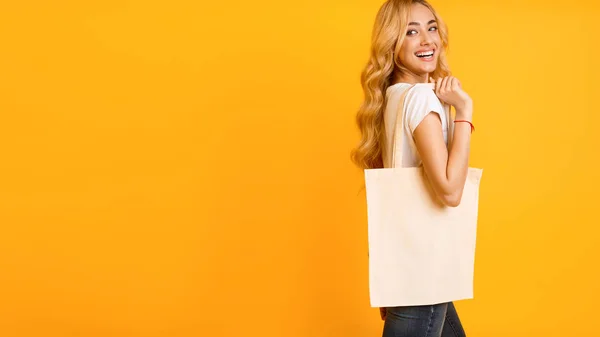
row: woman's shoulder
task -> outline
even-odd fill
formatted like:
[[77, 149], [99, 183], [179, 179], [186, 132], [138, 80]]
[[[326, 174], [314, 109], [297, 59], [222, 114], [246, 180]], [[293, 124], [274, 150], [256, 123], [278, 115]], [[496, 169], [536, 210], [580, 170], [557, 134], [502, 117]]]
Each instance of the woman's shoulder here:
[[389, 87], [388, 88], [388, 97], [392, 99], [396, 96], [400, 97], [407, 89], [406, 98], [407, 100], [420, 99], [437, 99], [434, 89], [434, 84], [430, 83], [419, 83], [415, 84], [403, 83], [396, 83]]
[[437, 97], [434, 90], [435, 88], [434, 84], [426, 83], [418, 83], [411, 88], [407, 94], [408, 98], [423, 98], [427, 99], [432, 98], [437, 98]]
[[398, 88], [398, 96], [391, 98], [399, 103], [402, 93], [406, 92], [406, 95], [404, 101], [404, 111], [407, 122], [413, 131], [416, 127], [425, 116], [431, 112], [437, 112], [442, 120], [442, 124], [445, 125], [445, 119], [444, 108], [442, 103], [437, 96], [435, 92], [435, 87], [433, 83], [420, 83], [413, 85], [409, 84]]

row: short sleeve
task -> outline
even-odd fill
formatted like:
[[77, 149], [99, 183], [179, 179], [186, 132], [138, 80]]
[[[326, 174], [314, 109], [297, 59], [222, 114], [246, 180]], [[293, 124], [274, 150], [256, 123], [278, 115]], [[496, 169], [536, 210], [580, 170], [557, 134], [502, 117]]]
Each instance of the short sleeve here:
[[407, 123], [411, 133], [412, 134], [421, 122], [431, 111], [439, 114], [442, 121], [444, 121], [442, 106], [434, 91], [427, 86], [416, 86], [407, 93], [405, 105], [406, 117], [405, 122]]

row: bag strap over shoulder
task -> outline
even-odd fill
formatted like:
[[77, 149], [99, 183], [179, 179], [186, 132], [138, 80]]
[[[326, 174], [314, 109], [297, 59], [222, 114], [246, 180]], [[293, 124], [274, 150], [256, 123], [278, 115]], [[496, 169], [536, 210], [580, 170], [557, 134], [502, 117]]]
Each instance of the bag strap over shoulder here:
[[398, 102], [398, 106], [396, 116], [396, 118], [392, 141], [392, 158], [391, 167], [396, 169], [396, 159], [399, 157], [400, 167], [403, 156], [403, 139], [402, 134], [404, 123], [404, 108], [406, 97], [409, 91], [415, 87], [415, 84], [413, 84], [403, 92]]

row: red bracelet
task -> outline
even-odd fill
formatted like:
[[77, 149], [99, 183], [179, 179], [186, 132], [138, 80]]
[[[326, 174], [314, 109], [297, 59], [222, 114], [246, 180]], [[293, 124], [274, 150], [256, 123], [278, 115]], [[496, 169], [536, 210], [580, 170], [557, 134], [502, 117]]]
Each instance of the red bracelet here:
[[470, 121], [464, 120], [457, 120], [453, 121], [456, 123], [457, 122], [465, 122], [469, 124], [470, 124], [471, 128], [471, 133], [475, 130], [474, 126]]

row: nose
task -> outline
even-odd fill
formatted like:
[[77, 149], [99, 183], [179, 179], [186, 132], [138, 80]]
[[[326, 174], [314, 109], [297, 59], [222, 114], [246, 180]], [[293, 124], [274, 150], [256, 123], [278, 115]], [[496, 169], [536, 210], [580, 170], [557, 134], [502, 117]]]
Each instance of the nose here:
[[432, 42], [432, 36], [431, 38], [430, 34], [421, 34], [422, 38], [421, 41], [421, 45], [426, 46], [426, 45], [430, 45]]

